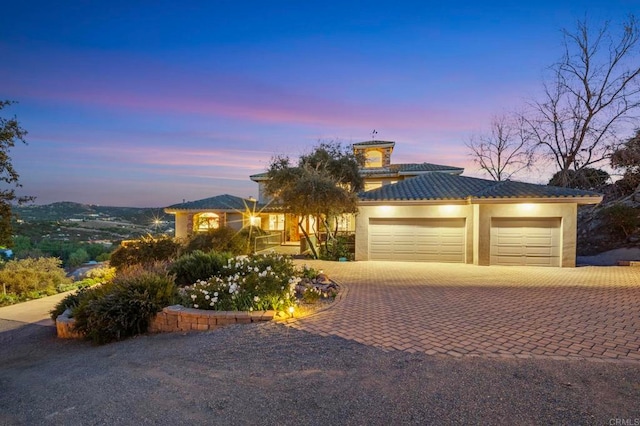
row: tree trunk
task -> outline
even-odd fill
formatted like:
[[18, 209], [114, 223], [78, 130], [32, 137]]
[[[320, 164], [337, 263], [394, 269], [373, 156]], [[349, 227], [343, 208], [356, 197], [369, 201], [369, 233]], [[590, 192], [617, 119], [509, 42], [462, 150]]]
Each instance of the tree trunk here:
[[299, 227], [303, 234], [309, 246], [310, 247], [314, 257], [314, 259], [318, 259], [318, 255], [314, 245], [310, 238], [310, 237], [307, 232], [303, 226], [304, 216], [300, 216], [299, 223], [298, 222]]

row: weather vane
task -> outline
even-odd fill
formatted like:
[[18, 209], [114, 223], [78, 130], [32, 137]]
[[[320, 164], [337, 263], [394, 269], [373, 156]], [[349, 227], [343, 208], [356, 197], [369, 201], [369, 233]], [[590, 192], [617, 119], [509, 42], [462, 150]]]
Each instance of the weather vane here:
[[375, 136], [376, 136], [378, 132], [374, 129], [371, 134], [372, 141], [373, 140], [375, 140]]

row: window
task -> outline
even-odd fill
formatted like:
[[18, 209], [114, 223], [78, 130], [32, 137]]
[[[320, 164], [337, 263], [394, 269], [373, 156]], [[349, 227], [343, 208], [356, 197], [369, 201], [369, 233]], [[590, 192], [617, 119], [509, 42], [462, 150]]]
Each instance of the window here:
[[377, 150], [370, 150], [366, 152], [365, 157], [365, 167], [367, 168], [378, 167], [382, 167], [382, 152], [381, 152]]
[[284, 230], [285, 222], [285, 218], [284, 214], [270, 214], [269, 217], [269, 230], [276, 230], [280, 231]]
[[194, 227], [196, 231], [201, 232], [205, 232], [211, 230], [220, 228], [220, 218], [218, 214], [212, 213], [201, 213], [194, 218]]
[[343, 216], [339, 216], [336, 218], [337, 222], [337, 227], [338, 231], [349, 231], [351, 230], [350, 225], [350, 215], [341, 215]]

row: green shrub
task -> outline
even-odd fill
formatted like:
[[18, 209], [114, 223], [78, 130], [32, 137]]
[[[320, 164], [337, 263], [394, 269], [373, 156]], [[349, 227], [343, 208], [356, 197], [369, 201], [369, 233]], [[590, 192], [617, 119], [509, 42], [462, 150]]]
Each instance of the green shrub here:
[[610, 227], [614, 231], [627, 237], [637, 231], [640, 226], [640, 210], [623, 204], [614, 204], [604, 209], [600, 212], [600, 216]]
[[341, 258], [351, 259], [353, 256], [349, 248], [349, 238], [345, 236], [339, 236], [334, 239], [329, 240], [325, 244], [321, 246], [320, 254], [320, 258], [324, 260], [338, 260]]
[[318, 270], [317, 270], [306, 265], [304, 265], [302, 270], [301, 273], [301, 278], [316, 279], [319, 273]]
[[181, 245], [170, 238], [161, 238], [157, 239], [145, 237], [117, 248], [110, 256], [110, 264], [118, 270], [135, 265], [147, 265], [159, 261], [163, 261], [172, 260], [176, 258]]
[[302, 298], [305, 303], [314, 303], [318, 301], [322, 295], [322, 292], [318, 289], [314, 287], [309, 287], [311, 288], [306, 288], [302, 294]]
[[87, 289], [81, 289], [74, 293], [69, 294], [56, 304], [54, 308], [50, 312], [51, 320], [55, 321], [59, 315], [63, 314], [68, 308], [72, 310], [76, 308], [83, 297], [83, 294], [87, 292]]
[[13, 293], [20, 298], [36, 298], [57, 293], [57, 288], [71, 283], [71, 279], [66, 277], [66, 273], [61, 267], [61, 261], [56, 258], [28, 258], [24, 259], [8, 261], [0, 272], [0, 283], [4, 284], [4, 290], [8, 293]]
[[8, 293], [6, 294], [0, 293], [0, 307], [5, 306], [11, 305], [20, 302], [20, 300], [19, 296], [14, 293]]
[[88, 289], [84, 292], [77, 306], [73, 311], [73, 315], [76, 321], [75, 327], [77, 331], [84, 333], [93, 342], [100, 344], [121, 340], [134, 335], [146, 332], [151, 320], [162, 308], [175, 303], [177, 294], [173, 276], [168, 273], [163, 265], [156, 264], [145, 267], [138, 266], [124, 269], [117, 274], [113, 281], [109, 284]]
[[176, 285], [181, 286], [191, 285], [199, 280], [205, 280], [219, 273], [226, 264], [231, 256], [230, 254], [213, 252], [205, 253], [199, 250], [182, 256], [177, 259], [170, 268], [170, 272], [176, 276]]
[[67, 266], [73, 268], [78, 267], [90, 260], [90, 257], [87, 251], [83, 248], [80, 248], [70, 254], [67, 262]]
[[72, 290], [78, 288], [84, 288], [106, 283], [111, 282], [114, 278], [116, 273], [116, 269], [112, 267], [100, 266], [87, 271], [84, 278], [78, 281], [62, 286], [58, 286], [58, 292], [63, 292]]
[[249, 254], [252, 250], [256, 236], [266, 235], [266, 232], [257, 227], [246, 227], [239, 231], [237, 231], [229, 227], [222, 227], [203, 233], [198, 233], [192, 236], [186, 241], [185, 252], [189, 253], [197, 250], [205, 252], [213, 251], [220, 252], [228, 252], [234, 255], [238, 255]]
[[282, 310], [295, 304], [295, 286], [300, 280], [298, 273], [290, 259], [276, 254], [241, 256], [230, 259], [222, 270], [220, 274], [209, 279], [196, 282], [191, 286], [185, 287], [182, 291], [184, 305], [200, 309], [215, 310]]

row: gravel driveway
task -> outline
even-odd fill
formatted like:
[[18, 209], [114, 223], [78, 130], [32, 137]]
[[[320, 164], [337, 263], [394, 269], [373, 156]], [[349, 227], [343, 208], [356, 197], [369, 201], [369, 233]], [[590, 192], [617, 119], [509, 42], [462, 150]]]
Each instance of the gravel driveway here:
[[81, 341], [63, 341], [55, 338], [53, 327], [20, 324], [0, 319], [0, 424], [62, 424], [66, 425], [121, 424], [203, 424], [237, 425], [256, 424], [343, 424], [364, 425], [417, 424], [608, 424], [616, 419], [637, 421], [640, 417], [640, 368], [637, 363], [539, 359], [492, 359], [465, 357], [460, 359], [376, 348], [334, 336], [322, 336], [272, 323], [230, 326], [214, 332], [144, 336], [118, 343], [97, 347]]

